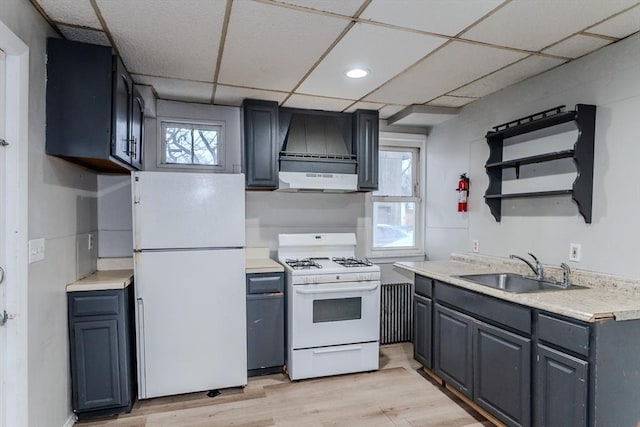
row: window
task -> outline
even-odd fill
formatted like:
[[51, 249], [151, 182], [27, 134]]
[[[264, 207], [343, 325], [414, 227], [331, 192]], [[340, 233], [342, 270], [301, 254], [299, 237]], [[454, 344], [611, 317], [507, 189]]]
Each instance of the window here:
[[417, 255], [422, 253], [422, 202], [420, 181], [422, 174], [420, 167], [420, 147], [424, 142], [424, 137], [419, 134], [415, 137], [387, 135], [381, 138], [379, 152], [379, 189], [371, 194], [370, 210], [372, 221], [371, 234], [371, 254], [380, 256]]
[[167, 121], [162, 121], [161, 130], [162, 145], [161, 164], [166, 165], [188, 167], [223, 168], [223, 126], [219, 124], [207, 124]]

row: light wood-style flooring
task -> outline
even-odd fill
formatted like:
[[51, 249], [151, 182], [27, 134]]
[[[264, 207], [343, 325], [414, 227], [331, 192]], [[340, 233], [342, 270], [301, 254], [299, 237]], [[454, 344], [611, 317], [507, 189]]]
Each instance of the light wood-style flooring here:
[[104, 419], [77, 423], [78, 427], [101, 426], [124, 427], [176, 427], [233, 426], [252, 427], [275, 426], [309, 427], [314, 426], [365, 426], [369, 427], [388, 426], [487, 427], [492, 426], [468, 406], [425, 377], [412, 355], [412, 347], [410, 343], [381, 346], [380, 371], [290, 382], [286, 376], [279, 374], [249, 379], [248, 385], [244, 388], [222, 390], [220, 395], [210, 399], [205, 393], [199, 393], [140, 401], [136, 403], [131, 413]]

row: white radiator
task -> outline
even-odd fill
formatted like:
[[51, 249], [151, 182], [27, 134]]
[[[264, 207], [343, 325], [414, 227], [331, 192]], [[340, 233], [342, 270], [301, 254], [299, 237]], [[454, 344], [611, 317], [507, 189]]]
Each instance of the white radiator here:
[[412, 341], [413, 333], [413, 306], [412, 301], [413, 285], [410, 283], [381, 284], [380, 335], [380, 344], [387, 344]]

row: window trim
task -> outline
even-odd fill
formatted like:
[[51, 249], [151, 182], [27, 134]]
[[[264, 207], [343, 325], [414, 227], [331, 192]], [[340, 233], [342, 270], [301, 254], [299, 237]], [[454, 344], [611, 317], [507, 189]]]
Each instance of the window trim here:
[[[407, 257], [424, 257], [425, 204], [425, 184], [426, 172], [425, 167], [426, 135], [416, 134], [408, 134], [389, 132], [379, 132], [379, 152], [386, 148], [395, 149], [417, 149], [418, 153], [416, 161], [415, 173], [417, 190], [414, 194], [416, 201], [415, 228], [414, 232], [415, 246], [410, 248], [373, 248], [373, 204], [375, 199], [381, 196], [374, 196], [372, 191], [365, 194], [366, 239], [367, 258], [380, 260]], [[389, 201], [399, 198], [389, 196]], [[407, 200], [408, 196], [402, 199]]]
[[[194, 120], [164, 116], [158, 117], [157, 122], [158, 147], [156, 161], [156, 167], [164, 169], [178, 169], [196, 171], [224, 171], [226, 159], [226, 134], [224, 121], [205, 120]], [[210, 126], [219, 127], [220, 131], [218, 153], [219, 151], [219, 165], [214, 165], [179, 164], [175, 163], [165, 163], [164, 155], [166, 142], [164, 136], [163, 127], [165, 123], [170, 123], [183, 124], [191, 126]]]

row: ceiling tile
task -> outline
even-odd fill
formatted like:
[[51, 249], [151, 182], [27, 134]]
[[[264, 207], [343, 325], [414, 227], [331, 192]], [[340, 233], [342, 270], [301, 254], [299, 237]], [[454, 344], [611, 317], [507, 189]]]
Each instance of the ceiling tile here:
[[386, 84], [364, 99], [368, 101], [408, 105], [413, 104], [421, 104], [446, 93], [524, 57], [525, 55], [517, 52], [478, 45], [458, 42], [452, 43], [435, 52], [419, 64]]
[[525, 59], [502, 69], [465, 86], [450, 93], [450, 95], [469, 97], [481, 97], [497, 91], [503, 88], [545, 71], [566, 62], [563, 60], [533, 55]]
[[240, 2], [236, 1], [233, 5], [219, 78], [219, 83], [241, 86], [261, 87], [266, 89], [290, 91], [294, 87], [349, 23], [346, 19], [336, 18], [253, 2], [244, 1]]
[[137, 0], [126, 3], [126, 8], [120, 0], [97, 0], [98, 5], [128, 70], [133, 73], [202, 81], [213, 81], [215, 73], [216, 61], [226, 2], [203, 0], [182, 0], [178, 3], [172, 0]]
[[380, 110], [383, 106], [384, 108], [385, 104], [366, 102], [357, 102], [352, 106], [348, 108], [348, 109], [344, 111], [350, 113], [359, 109], [374, 110]]
[[363, 3], [365, 0], [280, 0], [280, 3], [290, 4], [316, 10], [333, 13], [349, 16], [353, 16]]
[[67, 26], [68, 25], [58, 25], [59, 30], [61, 31], [65, 38], [69, 40], [92, 44], [106, 46], [111, 46], [110, 42], [105, 33], [101, 31], [91, 29]]
[[342, 111], [355, 101], [335, 98], [328, 98], [304, 95], [294, 94], [283, 104], [284, 107], [299, 108], [333, 111]]
[[477, 99], [477, 98], [464, 97], [454, 96], [445, 95], [437, 98], [426, 104], [429, 105], [434, 106], [457, 107], [461, 107]]
[[407, 105], [387, 105], [385, 106], [379, 110], [379, 114], [381, 119], [386, 119], [407, 107], [405, 106]]
[[156, 77], [134, 74], [132, 76], [135, 83], [152, 86], [160, 99], [175, 100], [189, 102], [210, 103], [213, 90], [213, 84], [211, 83]]
[[276, 101], [281, 104], [287, 96], [289, 94], [285, 92], [278, 92], [247, 88], [236, 87], [221, 85], [216, 86], [215, 99], [214, 104], [234, 106], [240, 106], [245, 98], [251, 98], [272, 101]]
[[[404, 31], [366, 24], [359, 23], [354, 26], [300, 86], [297, 90], [302, 93], [354, 99], [360, 98], [373, 90], [444, 43], [445, 39]], [[368, 69], [370, 73], [367, 77], [359, 79], [346, 78], [345, 71], [352, 68], [359, 68]]]
[[605, 21], [593, 27], [587, 29], [587, 32], [599, 34], [619, 38], [624, 38], [640, 30], [640, 4], [626, 12]]
[[37, 3], [42, 7], [45, 12], [53, 21], [58, 22], [98, 29], [102, 29], [101, 25], [89, 0], [37, 0]]
[[571, 37], [543, 51], [545, 53], [572, 58], [577, 58], [611, 43], [611, 41], [606, 39], [578, 34]]
[[462, 35], [463, 38], [500, 45], [536, 51], [540, 50], [624, 9], [634, 4], [636, 0], [561, 0], [538, 0], [536, 1], [512, 1]]
[[418, 30], [453, 36], [457, 34], [502, 3], [502, 0], [433, 0], [427, 1], [405, 0], [373, 0], [363, 13], [361, 18]]

